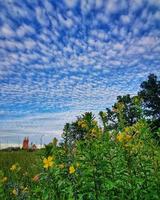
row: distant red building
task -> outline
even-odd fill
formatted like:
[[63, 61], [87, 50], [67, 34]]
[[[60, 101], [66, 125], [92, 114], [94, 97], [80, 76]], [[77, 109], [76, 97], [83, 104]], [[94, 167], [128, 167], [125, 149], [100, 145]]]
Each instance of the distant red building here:
[[28, 138], [25, 137], [23, 141], [23, 147], [22, 148], [26, 150], [30, 149], [29, 148], [29, 138], [27, 137]]

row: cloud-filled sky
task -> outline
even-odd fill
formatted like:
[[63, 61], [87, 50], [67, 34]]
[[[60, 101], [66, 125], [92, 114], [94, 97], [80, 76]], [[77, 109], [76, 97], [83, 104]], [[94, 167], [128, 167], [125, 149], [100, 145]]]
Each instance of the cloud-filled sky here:
[[16, 137], [30, 136], [36, 143], [43, 134], [45, 134], [46, 141], [55, 136], [60, 138], [65, 122], [72, 121], [78, 115], [86, 111], [92, 111], [95, 113], [112, 105], [116, 99], [116, 95], [134, 94], [139, 90], [139, 86], [142, 81], [146, 79], [149, 73], [154, 73], [160, 77], [160, 0], [33, 0], [0, 0], [0, 138], [7, 136], [11, 140]]

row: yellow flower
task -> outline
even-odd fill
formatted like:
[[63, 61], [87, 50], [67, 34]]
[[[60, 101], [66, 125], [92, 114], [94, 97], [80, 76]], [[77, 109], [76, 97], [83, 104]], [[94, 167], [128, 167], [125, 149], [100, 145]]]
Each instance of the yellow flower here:
[[11, 171], [15, 171], [17, 167], [16, 164], [13, 164], [10, 169]]
[[7, 177], [3, 177], [2, 182], [4, 183], [9, 179]]
[[12, 194], [16, 196], [17, 194], [17, 190], [15, 188], [12, 190]]
[[21, 168], [18, 163], [14, 164], [13, 164], [10, 169], [12, 171], [17, 171], [18, 172]]
[[69, 167], [69, 173], [72, 174], [76, 171], [73, 165]]
[[63, 163], [59, 165], [59, 166], [62, 170], [65, 166]]
[[132, 137], [132, 136], [127, 134], [125, 138], [126, 141], [130, 141]]
[[132, 136], [128, 134], [123, 133], [119, 133], [117, 136], [117, 140], [120, 142], [125, 142], [123, 143], [129, 142], [132, 138]]
[[81, 126], [83, 128], [87, 128], [87, 125], [85, 121], [81, 120], [79, 121], [78, 122], [78, 126]]
[[123, 140], [123, 134], [121, 133], [117, 135], [117, 140], [120, 142], [124, 141]]
[[48, 168], [53, 166], [53, 157], [49, 156], [47, 157], [49, 158], [44, 158], [43, 160], [44, 166], [43, 167], [47, 169], [48, 169]]
[[87, 128], [87, 125], [84, 121], [81, 125], [82, 128]]
[[128, 133], [130, 130], [129, 126], [128, 128], [127, 126], [125, 129], [125, 133], [126, 131]]

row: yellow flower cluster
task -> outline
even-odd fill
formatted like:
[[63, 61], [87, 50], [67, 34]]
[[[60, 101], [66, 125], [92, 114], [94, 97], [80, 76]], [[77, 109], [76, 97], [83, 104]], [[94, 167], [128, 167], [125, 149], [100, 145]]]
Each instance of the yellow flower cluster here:
[[90, 135], [93, 137], [96, 137], [97, 138], [102, 135], [102, 133], [101, 129], [97, 126], [98, 127], [94, 127], [91, 131]]
[[78, 122], [78, 126], [82, 127], [83, 128], [88, 128], [88, 127], [85, 121], [83, 120], [79, 120]]
[[43, 167], [46, 169], [48, 169], [52, 167], [54, 163], [53, 162], [53, 157], [52, 156], [48, 156], [48, 158], [44, 158], [43, 161], [43, 165], [44, 163]]
[[11, 171], [15, 171], [16, 169], [16, 164], [13, 164], [10, 169]]
[[131, 126], [125, 128], [124, 131], [124, 132], [133, 134], [137, 136], [139, 135], [140, 136], [144, 129], [145, 126], [147, 129], [147, 124], [146, 123], [142, 121], [138, 121], [138, 122]]
[[18, 163], [14, 164], [10, 167], [10, 169], [12, 172], [17, 172], [21, 169]]
[[123, 133], [119, 133], [117, 136], [117, 140], [120, 142], [125, 142], [123, 143], [129, 142], [132, 138], [132, 136], [128, 134]]

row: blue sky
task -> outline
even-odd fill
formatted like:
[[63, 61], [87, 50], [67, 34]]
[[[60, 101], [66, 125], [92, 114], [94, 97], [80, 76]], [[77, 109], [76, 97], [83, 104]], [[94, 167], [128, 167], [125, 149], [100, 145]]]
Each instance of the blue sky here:
[[44, 134], [46, 141], [55, 136], [59, 138], [62, 132], [63, 127], [66, 122], [74, 120], [77, 115], [86, 111], [92, 111], [96, 114], [98, 111], [103, 110], [113, 104], [117, 95], [123, 95], [129, 93], [133, 95], [139, 90], [139, 86], [142, 81], [146, 79], [149, 73], [155, 73], [160, 77], [160, 0], [62, 0], [22, 0], [0, 0], [0, 138], [7, 136], [11, 142], [18, 136], [22, 138], [27, 135], [31, 137], [34, 142], [39, 141], [40, 136]]

